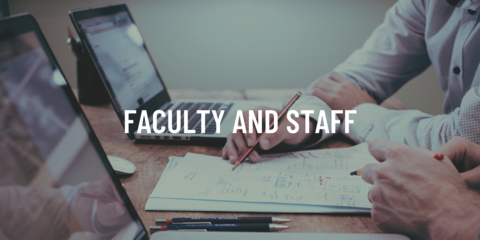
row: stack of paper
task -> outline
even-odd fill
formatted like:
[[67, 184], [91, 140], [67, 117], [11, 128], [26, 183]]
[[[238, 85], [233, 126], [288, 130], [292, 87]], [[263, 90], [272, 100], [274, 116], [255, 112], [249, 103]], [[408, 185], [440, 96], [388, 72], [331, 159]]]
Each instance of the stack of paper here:
[[154, 190], [150, 196], [145, 208], [147, 210], [178, 211], [214, 211], [237, 212], [301, 212], [308, 213], [361, 212], [369, 212], [371, 207], [367, 194], [371, 186], [363, 181], [360, 176], [350, 176], [349, 173], [362, 167], [366, 164], [377, 162], [369, 153], [366, 144], [361, 144], [354, 147], [339, 149], [312, 150], [278, 154], [262, 155], [258, 163], [250, 163], [246, 162], [233, 171], [230, 163], [217, 157], [188, 153], [184, 158], [178, 157], [171, 157], [167, 166]]

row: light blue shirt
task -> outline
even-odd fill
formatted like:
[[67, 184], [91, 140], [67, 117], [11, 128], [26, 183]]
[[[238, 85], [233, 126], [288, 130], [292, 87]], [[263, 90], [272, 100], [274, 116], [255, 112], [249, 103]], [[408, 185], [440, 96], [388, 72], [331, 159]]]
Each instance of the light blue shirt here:
[[[461, 0], [455, 5], [449, 4], [455, 0], [399, 0], [386, 14], [384, 22], [376, 28], [362, 48], [354, 52], [346, 61], [333, 69], [352, 81], [369, 94], [379, 103], [395, 93], [404, 84], [421, 73], [432, 63], [439, 78], [439, 82], [446, 97], [443, 109], [444, 115], [433, 116], [416, 110], [390, 110], [374, 104], [362, 104], [356, 107], [357, 113], [351, 117], [355, 122], [350, 128], [350, 133], [345, 134], [357, 142], [369, 141], [377, 137], [383, 137], [415, 147], [424, 147], [434, 151], [455, 136], [462, 136], [478, 144], [480, 143], [480, 26], [480, 0]], [[318, 98], [308, 97], [295, 104], [295, 109], [307, 109], [306, 107], [316, 106], [316, 110], [330, 110], [326, 104]], [[321, 141], [329, 135], [324, 134]]]

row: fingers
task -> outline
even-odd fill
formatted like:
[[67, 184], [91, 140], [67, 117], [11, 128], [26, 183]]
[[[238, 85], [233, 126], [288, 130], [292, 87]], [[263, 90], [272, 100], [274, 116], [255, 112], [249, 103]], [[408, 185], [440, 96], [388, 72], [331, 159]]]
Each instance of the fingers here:
[[336, 84], [333, 80], [328, 78], [328, 75], [321, 77], [313, 82], [312, 83], [307, 89], [306, 94], [308, 95], [315, 96], [321, 99], [325, 99], [330, 96], [329, 90], [332, 90]]
[[[233, 138], [238, 154], [239, 155], [234, 155], [234, 159], [230, 159], [230, 161], [233, 165], [235, 163], [239, 160], [239, 156], [240, 156], [250, 148], [250, 146], [248, 146], [244, 136], [243, 134], [233, 134]], [[259, 156], [257, 152], [256, 154], [256, 151], [252, 151], [247, 157], [253, 162], [257, 162], [259, 160]]]
[[235, 134], [231, 133], [230, 133], [227, 138], [227, 141], [225, 146], [226, 150], [225, 149], [226, 154], [224, 159], [226, 159], [230, 161], [231, 163], [235, 163], [236, 159], [238, 158], [238, 154], [237, 150], [236, 145], [234, 142], [233, 135]]
[[336, 82], [339, 82], [340, 83], [348, 81], [349, 83], [349, 80], [344, 77], [340, 74], [336, 72], [332, 72], [329, 74], [329, 78]]
[[466, 155], [467, 150], [464, 141], [467, 140], [463, 138], [455, 137], [449, 141], [444, 145], [436, 150], [435, 153], [438, 154], [442, 154], [448, 158], [452, 160], [452, 162], [456, 163], [457, 162]]
[[[307, 140], [311, 133], [306, 134], [305, 127], [305, 118], [303, 117], [293, 118], [298, 123], [299, 127], [299, 131], [294, 134], [289, 133], [287, 129], [288, 126], [292, 127], [294, 125], [285, 118], [280, 121], [277, 131], [273, 133], [267, 133], [263, 135], [260, 139], [259, 143], [261, 148], [265, 150], [268, 150], [283, 142], [286, 144], [294, 146], [302, 143]], [[310, 121], [307, 126], [311, 129], [309, 132], [313, 132], [313, 126]]]
[[[246, 150], [250, 148], [247, 144], [243, 134], [241, 133], [235, 133], [237, 134], [230, 133], [227, 138], [227, 140], [226, 144], [222, 150], [222, 158], [226, 160], [229, 160], [232, 164], [236, 163], [239, 159], [239, 155], [240, 157]], [[257, 152], [256, 151], [252, 151], [249, 156], [247, 156], [252, 162], [256, 162], [259, 160], [259, 156]]]
[[257, 130], [254, 124], [252, 124], [252, 128], [250, 128], [250, 115], [253, 115], [258, 122], [259, 119], [263, 119], [263, 116], [259, 116], [263, 113], [262, 107], [252, 110], [248, 111], [244, 111], [243, 115], [244, 117], [244, 121], [247, 126], [247, 131], [244, 135], [246, 142], [247, 146], [252, 146], [255, 144], [257, 135]]
[[306, 94], [312, 96], [314, 96], [321, 99], [327, 99], [325, 98], [329, 96], [329, 93], [326, 91], [320, 88], [309, 88], [306, 90]]
[[[369, 151], [370, 153], [377, 161], [382, 162], [390, 158], [391, 159], [400, 159], [401, 155], [407, 153], [408, 149], [410, 149], [407, 145], [382, 138], [377, 138], [372, 140], [369, 144]], [[362, 174], [363, 176], [363, 171]]]
[[368, 183], [373, 185], [377, 178], [377, 172], [379, 171], [378, 168], [380, 167], [379, 164], [367, 164], [366, 166], [362, 168], [361, 176], [364, 181]]
[[443, 146], [436, 150], [435, 153], [442, 154], [451, 160], [459, 172], [467, 171], [475, 168], [480, 165], [480, 146], [464, 138], [460, 137], [454, 137]]
[[[259, 137], [256, 131], [255, 123], [251, 124], [253, 129], [252, 133], [239, 131], [234, 133], [230, 133], [227, 137], [227, 141], [222, 150], [222, 154], [221, 155], [223, 159], [228, 160], [233, 164], [237, 162], [240, 156], [251, 147], [255, 146], [258, 141], [260, 147], [265, 150], [269, 150], [286, 139], [288, 140], [285, 144], [294, 145], [298, 145], [306, 140], [310, 134], [305, 133], [305, 123], [307, 123], [310, 130], [310, 132], [313, 132], [313, 126], [311, 122], [306, 122], [305, 117], [299, 117], [297, 120], [300, 130], [295, 134], [290, 134], [287, 130], [287, 126], [294, 125], [285, 118], [278, 123], [277, 131], [273, 133], [267, 133], [262, 135], [262, 139], [256, 139]], [[259, 107], [254, 110], [244, 112], [243, 117], [245, 125], [249, 128], [251, 116], [255, 117], [260, 123], [258, 124], [264, 124], [262, 132], [266, 131], [267, 119], [270, 124], [275, 121], [273, 114], [268, 114], [268, 120], [267, 118], [267, 110], [277, 111], [277, 117], [280, 110], [276, 110], [265, 107]], [[248, 157], [252, 162], [256, 162], [260, 159], [259, 155], [256, 151], [252, 151]]]
[[337, 87], [338, 86], [338, 82], [331, 80], [333, 79], [327, 78], [319, 78], [318, 80], [314, 82], [313, 87], [313, 88], [317, 88], [321, 89], [325, 91], [328, 91], [333, 89]]
[[[250, 118], [254, 118], [258, 122], [260, 126], [258, 127], [262, 127], [262, 132], [265, 131], [264, 127], [269, 127], [268, 126], [264, 126], [266, 110], [275, 110], [264, 106], [259, 106], [252, 110], [247, 111], [243, 111], [244, 121], [247, 127], [247, 131], [244, 135], [248, 147], [254, 146], [256, 144], [258, 132], [257, 131], [257, 127], [253, 121], [252, 122], [252, 128], [250, 128]], [[270, 116], [270, 122], [274, 119]], [[278, 115], [279, 111], [281, 110], [276, 110]]]
[[478, 191], [480, 191], [480, 167], [477, 167], [473, 169], [462, 173], [460, 174], [469, 188]]

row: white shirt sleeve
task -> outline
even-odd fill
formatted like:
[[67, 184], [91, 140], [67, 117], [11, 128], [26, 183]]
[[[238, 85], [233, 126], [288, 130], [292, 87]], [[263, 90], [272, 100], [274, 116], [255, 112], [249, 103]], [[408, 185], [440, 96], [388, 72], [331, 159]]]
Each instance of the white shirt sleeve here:
[[[332, 117], [331, 110], [329, 106], [322, 100], [314, 96], [302, 96], [289, 110], [295, 110], [302, 116], [301, 110], [312, 110], [315, 112], [312, 114], [310, 114], [310, 119], [314, 121], [313, 128], [308, 131], [314, 135], [315, 134], [316, 124], [318, 122], [319, 112], [324, 109], [327, 123], [323, 122], [322, 124], [328, 124], [330, 130], [329, 133], [321, 132], [321, 137], [317, 141], [311, 142], [306, 145], [300, 146], [300, 148], [307, 148], [311, 147], [315, 145], [334, 134], [339, 132], [341, 125], [337, 124], [334, 132], [330, 129]], [[338, 116], [334, 115], [335, 119], [339, 120]]]
[[339, 73], [357, 84], [357, 86], [368, 93], [379, 103], [380, 103], [394, 93], [409, 80], [423, 72], [431, 63], [428, 55], [424, 36], [426, 16], [426, 4], [424, 0], [400, 0], [387, 11], [385, 19], [383, 23], [375, 29], [362, 48], [352, 53], [350, 57], [343, 63], [336, 67], [334, 71]]
[[456, 136], [460, 136], [480, 145], [480, 88], [476, 87], [469, 90], [463, 98], [461, 106], [455, 109], [452, 113], [435, 116], [430, 115], [417, 110], [390, 110], [374, 104], [362, 104], [354, 108], [358, 113], [350, 117], [355, 121], [350, 126], [350, 132], [346, 134], [343, 126], [341, 130], [344, 134], [356, 142], [370, 141], [375, 138], [380, 137], [387, 138], [391, 140], [404, 143], [412, 147], [423, 147], [432, 150], [436, 149], [443, 145], [449, 140]]

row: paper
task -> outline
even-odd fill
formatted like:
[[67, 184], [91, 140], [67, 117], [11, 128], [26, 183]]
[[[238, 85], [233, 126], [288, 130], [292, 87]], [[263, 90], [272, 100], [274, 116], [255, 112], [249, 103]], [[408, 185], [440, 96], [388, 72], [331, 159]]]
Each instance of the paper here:
[[376, 162], [368, 152], [366, 144], [362, 144], [352, 148], [303, 151], [294, 153], [265, 155], [261, 156], [261, 161], [255, 164], [245, 163], [232, 172], [232, 165], [222, 158], [188, 153], [185, 158], [178, 162], [174, 160], [167, 165], [167, 169], [176, 166], [167, 175], [163, 175], [157, 186], [151, 195], [152, 198], [191, 199], [225, 201], [239, 201], [244, 202], [312, 205], [343, 206], [367, 208], [372, 207], [366, 196], [371, 185], [365, 183], [359, 176], [349, 176], [350, 172], [362, 167], [368, 163]]
[[[145, 206], [145, 210], [150, 211], [185, 211], [189, 212], [194, 211], [235, 212], [260, 212], [264, 213], [268, 212], [279, 213], [346, 213], [370, 213], [370, 208], [339, 207], [329, 206], [309, 205], [287, 204], [258, 203], [250, 202], [224, 201], [201, 200], [191, 199], [177, 199], [157, 197], [150, 196]], [[171, 156], [168, 163], [163, 172], [159, 181], [160, 182], [174, 169], [183, 158], [184, 157], [179, 157]]]

